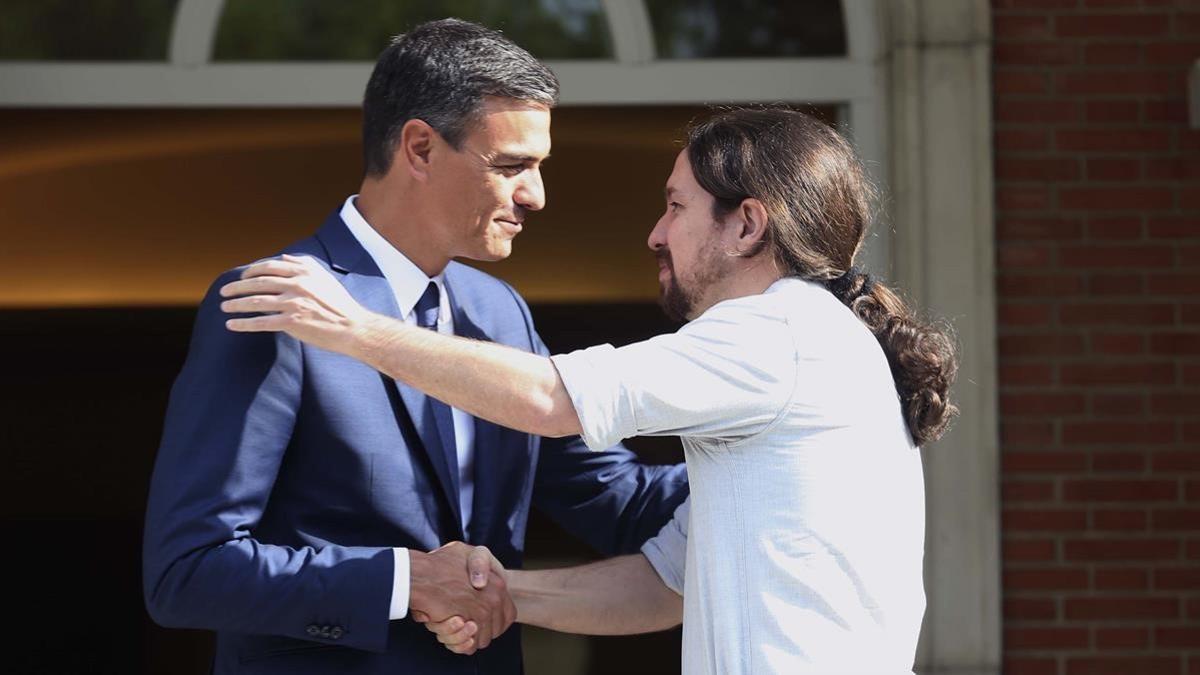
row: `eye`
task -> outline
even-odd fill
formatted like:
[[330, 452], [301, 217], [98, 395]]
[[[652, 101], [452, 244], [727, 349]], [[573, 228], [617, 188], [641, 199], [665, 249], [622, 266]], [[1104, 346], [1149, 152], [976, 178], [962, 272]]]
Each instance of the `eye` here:
[[494, 167], [504, 175], [509, 176], [515, 176], [522, 172], [526, 168], [524, 164], [504, 164], [502, 165], [494, 165]]
[[673, 201], [668, 203], [668, 207], [670, 211], [675, 212], [682, 208], [682, 204], [678, 202]]

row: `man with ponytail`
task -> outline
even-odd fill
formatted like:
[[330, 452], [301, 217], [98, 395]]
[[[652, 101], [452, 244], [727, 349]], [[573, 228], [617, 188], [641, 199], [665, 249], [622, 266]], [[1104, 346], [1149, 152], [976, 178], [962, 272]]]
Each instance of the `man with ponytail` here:
[[[470, 565], [483, 586], [489, 569], [505, 575], [520, 621], [564, 631], [597, 634], [645, 632], [684, 623], [684, 673], [910, 673], [925, 605], [922, 576], [924, 501], [919, 446], [939, 438], [956, 412], [947, 395], [956, 371], [954, 348], [946, 333], [917, 317], [894, 292], [854, 266], [870, 220], [872, 189], [850, 145], [835, 130], [802, 113], [779, 108], [724, 111], [693, 127], [665, 188], [666, 208], [647, 241], [659, 260], [663, 307], [688, 322], [679, 331], [620, 348], [604, 345], [550, 358], [423, 331], [368, 312], [354, 302], [334, 277], [309, 259], [287, 257], [255, 265], [223, 290], [226, 312], [262, 312], [227, 322], [232, 331], [282, 331], [321, 347], [350, 355], [457, 408], [510, 427], [552, 437], [578, 433], [595, 449], [635, 435], [680, 435], [685, 449], [692, 494], [668, 525], [637, 554], [565, 570], [503, 571], [482, 547], [470, 551]], [[474, 622], [453, 618], [427, 625], [453, 652], [474, 652]]]

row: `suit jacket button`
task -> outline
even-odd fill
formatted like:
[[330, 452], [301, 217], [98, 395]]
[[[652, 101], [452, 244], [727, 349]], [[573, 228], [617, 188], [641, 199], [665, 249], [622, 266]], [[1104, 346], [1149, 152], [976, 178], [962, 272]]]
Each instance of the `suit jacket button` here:
[[330, 638], [334, 640], [340, 639], [344, 634], [344, 629], [339, 626], [334, 626], [330, 631]]
[[319, 633], [320, 637], [325, 638], [330, 638], [331, 634], [330, 626], [321, 626]]
[[306, 628], [306, 634], [311, 637], [316, 637], [320, 635], [320, 629], [318, 626], [309, 624]]

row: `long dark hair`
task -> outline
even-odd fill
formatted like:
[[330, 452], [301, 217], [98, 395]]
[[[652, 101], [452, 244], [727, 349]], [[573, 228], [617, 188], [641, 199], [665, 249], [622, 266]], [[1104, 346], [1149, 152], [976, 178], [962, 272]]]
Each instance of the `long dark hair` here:
[[949, 401], [949, 390], [957, 371], [956, 349], [948, 330], [918, 317], [895, 292], [858, 270], [853, 262], [862, 244], [871, 216], [875, 192], [851, 145], [831, 127], [806, 113], [780, 108], [725, 110], [689, 128], [686, 152], [698, 184], [715, 197], [714, 217], [722, 219], [749, 197], [761, 201], [767, 210], [769, 226], [763, 245], [787, 275], [824, 283], [838, 299], [848, 306], [877, 337], [888, 360], [913, 442], [920, 446], [940, 438], [958, 409]]

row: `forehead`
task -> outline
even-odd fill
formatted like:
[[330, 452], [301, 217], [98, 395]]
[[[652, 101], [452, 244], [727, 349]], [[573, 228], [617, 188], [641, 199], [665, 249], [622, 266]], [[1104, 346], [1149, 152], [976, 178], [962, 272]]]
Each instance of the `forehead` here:
[[671, 174], [666, 181], [665, 191], [668, 195], [697, 196], [706, 196], [707, 192], [698, 184], [692, 171], [686, 148], [677, 155]]
[[546, 158], [550, 151], [550, 109], [543, 104], [489, 96], [481, 107], [477, 120], [468, 136], [469, 142], [488, 153], [517, 155], [538, 159]]

